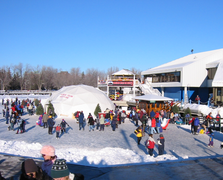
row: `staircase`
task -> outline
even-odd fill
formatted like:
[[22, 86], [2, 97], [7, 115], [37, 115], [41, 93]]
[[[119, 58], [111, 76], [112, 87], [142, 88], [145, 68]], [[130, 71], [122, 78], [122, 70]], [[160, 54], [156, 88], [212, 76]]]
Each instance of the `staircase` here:
[[148, 82], [147, 78], [145, 81], [145, 84], [141, 84], [139, 81], [139, 87], [142, 91], [144, 94], [151, 94], [155, 95], [162, 96], [159, 90], [158, 89], [154, 89], [150, 83], [151, 82]]

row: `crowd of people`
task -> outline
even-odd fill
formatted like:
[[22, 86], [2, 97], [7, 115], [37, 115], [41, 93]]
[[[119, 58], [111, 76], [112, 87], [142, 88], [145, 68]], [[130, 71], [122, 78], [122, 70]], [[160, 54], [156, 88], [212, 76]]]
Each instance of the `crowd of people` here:
[[[168, 111], [162, 110], [154, 112], [153, 109], [149, 114], [143, 109], [132, 108], [129, 114], [122, 110], [116, 109], [115, 111], [107, 109], [104, 113], [99, 113], [95, 119], [90, 112], [85, 118], [83, 111], [78, 111], [74, 114], [76, 119], [79, 124], [79, 130], [85, 130], [87, 124], [89, 128], [89, 133], [95, 130], [104, 131], [106, 126], [111, 127], [114, 132], [121, 124], [125, 123], [126, 116], [138, 127], [134, 132], [136, 135], [138, 145], [140, 145], [141, 140], [146, 132], [149, 136], [145, 143], [145, 146], [148, 150], [148, 155], [153, 156], [155, 144], [157, 144], [159, 156], [164, 154], [164, 146], [165, 140], [162, 133], [163, 129], [161, 125], [164, 119], [170, 119], [170, 122], [175, 123], [181, 122], [182, 120], [179, 114]], [[28, 159], [22, 163], [22, 173], [21, 177], [25, 179], [30, 179], [31, 176], [34, 179], [40, 179], [44, 177], [44, 179], [51, 179], [62, 178], [57, 171], [60, 164], [63, 164], [67, 172], [62, 173], [66, 179], [74, 179], [73, 177], [79, 178], [78, 174], [76, 175], [71, 175], [66, 165], [66, 160], [58, 160], [55, 154], [55, 149], [51, 146], [44, 146], [41, 151], [42, 156], [44, 160], [41, 167], [37, 166], [33, 159]], [[16, 134], [25, 132], [25, 126], [26, 122], [21, 118], [24, 112], [25, 107], [30, 116], [35, 112], [35, 108], [34, 101], [28, 100], [24, 100], [21, 102], [17, 99], [10, 104], [8, 99], [6, 102], [2, 101], [3, 108], [3, 115], [6, 119], [6, 124], [10, 124], [7, 130], [14, 130], [14, 125], [17, 124], [18, 126]], [[202, 129], [204, 133], [209, 135], [209, 142], [208, 147], [213, 147], [213, 140], [214, 134], [212, 130], [211, 125], [219, 121], [221, 117], [219, 113], [217, 115], [215, 119], [210, 112], [204, 122], [200, 123], [199, 117], [190, 117], [190, 115], [186, 113], [185, 119], [191, 126], [191, 134], [197, 135]], [[69, 125], [63, 118], [60, 123], [55, 126], [55, 122], [52, 116], [52, 111], [50, 108], [48, 112], [40, 115], [36, 124], [44, 128], [48, 128], [48, 134], [52, 136], [54, 127], [55, 129], [56, 139], [60, 138], [60, 134], [67, 133], [67, 126], [71, 128]], [[153, 134], [159, 134], [159, 137], [156, 142], [153, 137]], [[9, 109], [9, 104], [12, 107]], [[80, 177], [83, 178], [83, 174]]]
[[35, 112], [35, 108], [34, 101], [28, 100], [30, 99], [23, 100], [21, 101], [16, 98], [15, 101], [7, 99], [6, 102], [2, 98], [2, 104], [3, 106], [2, 113], [6, 120], [6, 124], [11, 124], [8, 126], [8, 130], [12, 130], [13, 131], [15, 130], [14, 126], [16, 125], [18, 126], [16, 134], [25, 132], [25, 126], [26, 122], [25, 120], [21, 118], [24, 114], [24, 109], [27, 108], [27, 111], [31, 117]]
[[215, 128], [215, 125], [219, 123], [221, 118], [219, 111], [214, 119], [213, 115], [212, 117], [212, 112], [210, 112], [205, 118], [203, 122], [200, 122], [200, 120], [198, 116], [192, 118], [189, 122], [189, 123], [191, 126], [191, 134], [197, 135], [200, 134], [207, 134], [209, 137], [209, 142], [208, 147], [213, 147], [213, 141], [214, 135], [213, 128]]

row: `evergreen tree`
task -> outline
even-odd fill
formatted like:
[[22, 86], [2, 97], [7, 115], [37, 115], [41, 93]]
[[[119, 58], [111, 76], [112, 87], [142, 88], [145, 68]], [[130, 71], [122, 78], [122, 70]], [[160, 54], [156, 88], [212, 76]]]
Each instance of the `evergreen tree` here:
[[176, 105], [175, 104], [172, 108], [172, 111], [175, 113], [179, 113], [179, 107]]
[[52, 103], [50, 102], [49, 103], [47, 111], [48, 115], [49, 113], [49, 109], [51, 109], [53, 113], [52, 116], [55, 117], [56, 115], [54, 111], [54, 108]]
[[44, 112], [43, 107], [41, 103], [39, 103], [39, 105], [37, 107], [36, 111], [36, 115], [42, 115]]
[[184, 111], [184, 116], [185, 118], [186, 114], [189, 114], [191, 118], [191, 111], [189, 107]]
[[98, 113], [101, 112], [101, 109], [99, 104], [98, 103], [95, 109], [94, 114], [97, 118]]
[[40, 103], [41, 102], [37, 99], [35, 99], [34, 102], [35, 102], [35, 106], [38, 107], [38, 106]]

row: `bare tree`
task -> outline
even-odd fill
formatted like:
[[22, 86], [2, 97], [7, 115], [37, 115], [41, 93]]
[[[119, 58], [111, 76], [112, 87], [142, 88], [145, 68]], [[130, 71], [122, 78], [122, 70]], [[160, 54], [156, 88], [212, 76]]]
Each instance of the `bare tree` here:
[[72, 84], [74, 85], [81, 84], [81, 73], [80, 68], [73, 68], [70, 70], [71, 80], [72, 80], [71, 83]]
[[49, 90], [54, 89], [56, 84], [55, 80], [56, 82], [56, 79], [57, 69], [55, 69], [51, 67], [47, 67], [43, 66], [42, 70], [43, 74], [43, 79], [44, 87]]
[[136, 78], [141, 78], [141, 70], [137, 69], [133, 67], [133, 69], [132, 67], [130, 71], [134, 73], [136, 76]]
[[97, 80], [99, 73], [100, 72], [96, 69], [92, 68], [91, 69], [87, 69], [86, 72], [86, 77], [84, 83], [84, 84], [92, 86], [97, 87]]
[[110, 67], [109, 69], [108, 67], [107, 74], [107, 75], [111, 76], [112, 74], [120, 70], [119, 69], [118, 67]]
[[9, 67], [2, 67], [0, 70], [0, 75], [1, 85], [1, 89], [4, 90], [8, 87], [11, 80], [12, 79], [10, 69]]

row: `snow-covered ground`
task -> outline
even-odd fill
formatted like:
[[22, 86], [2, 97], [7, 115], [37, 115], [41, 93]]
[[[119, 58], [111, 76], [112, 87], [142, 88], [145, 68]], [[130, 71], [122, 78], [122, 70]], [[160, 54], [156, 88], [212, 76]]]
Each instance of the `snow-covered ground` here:
[[[105, 127], [105, 131], [97, 131], [89, 132], [87, 124], [84, 131], [79, 131], [78, 123], [73, 119], [64, 118], [70, 126], [67, 134], [63, 134], [60, 139], [56, 139], [55, 131], [53, 135], [48, 135], [48, 130], [35, 125], [38, 118], [38, 116], [25, 114], [22, 118], [26, 120], [26, 132], [22, 134], [15, 134], [17, 131], [7, 131], [8, 126], [5, 122], [5, 118], [3, 118], [1, 112], [0, 117], [0, 153], [21, 156], [37, 158], [42, 159], [40, 151], [43, 145], [52, 145], [55, 147], [58, 158], [64, 158], [68, 162], [76, 164], [99, 167], [151, 163], [157, 162], [176, 161], [186, 159], [215, 156], [222, 156], [223, 151], [220, 147], [220, 144], [223, 138], [223, 134], [215, 131], [214, 148], [207, 148], [208, 138], [207, 134], [194, 135], [190, 134], [190, 126], [186, 125], [177, 126], [179, 125], [170, 124], [167, 129], [163, 133], [166, 141], [165, 146], [165, 154], [161, 156], [157, 156], [157, 145], [154, 150], [154, 157], [149, 156], [145, 147], [144, 143], [148, 137], [147, 133], [142, 139], [141, 145], [137, 145], [136, 138], [134, 131], [136, 128], [133, 122], [128, 119], [126, 119], [125, 123], [120, 125], [116, 131], [112, 131], [110, 127]], [[42, 99], [48, 96], [18, 96], [19, 99], [34, 98]], [[62, 118], [55, 119], [56, 124], [61, 123]], [[156, 141], [159, 135], [155, 134], [154, 138]], [[0, 107], [2, 110], [2, 104]]]

